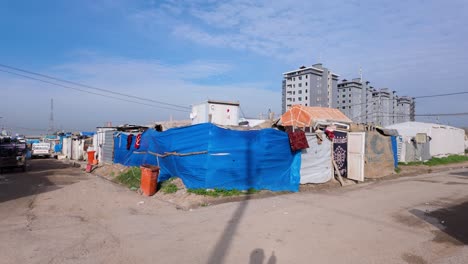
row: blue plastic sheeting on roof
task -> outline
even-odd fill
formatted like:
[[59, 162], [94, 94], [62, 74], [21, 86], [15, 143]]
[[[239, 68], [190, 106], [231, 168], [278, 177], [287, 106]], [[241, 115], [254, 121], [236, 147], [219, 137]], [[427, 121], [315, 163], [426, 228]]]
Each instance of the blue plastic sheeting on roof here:
[[81, 132], [79, 133], [83, 136], [89, 137], [93, 137], [95, 133], [96, 132]]
[[397, 141], [397, 137], [395, 136], [391, 136], [391, 141], [393, 154], [394, 162], [394, 167], [397, 168], [398, 166], [398, 152]]
[[[298, 191], [300, 178], [300, 152], [291, 153], [288, 137], [286, 133], [272, 129], [267, 129], [252, 131], [239, 131], [224, 129], [208, 123], [181, 128], [177, 128], [162, 132], [158, 132], [152, 129], [146, 130], [142, 135], [140, 149], [134, 149], [136, 134], [134, 134], [130, 150], [126, 150], [128, 134], [116, 133], [114, 144], [114, 162], [129, 166], [139, 166], [143, 164], [152, 164], [161, 166], [159, 180], [162, 181], [174, 176], [180, 177], [187, 188], [216, 188], [246, 190], [250, 188], [277, 191]], [[157, 157], [150, 153], [164, 154], [169, 152], [175, 152], [186, 156], [171, 155], [166, 157]]]
[[40, 143], [40, 140], [38, 139], [26, 139], [26, 141], [28, 144], [39, 143]]

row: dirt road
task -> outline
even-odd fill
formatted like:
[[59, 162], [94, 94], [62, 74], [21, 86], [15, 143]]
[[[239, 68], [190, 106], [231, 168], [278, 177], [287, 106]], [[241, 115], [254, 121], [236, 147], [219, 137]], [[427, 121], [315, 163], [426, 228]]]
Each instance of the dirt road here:
[[340, 189], [286, 195], [207, 207], [191, 211], [182, 211], [154, 198], [146, 198], [119, 186], [53, 160], [33, 160], [28, 173], [16, 172], [0, 175], [0, 263], [266, 263], [468, 263], [468, 169], [463, 169], [356, 185]]

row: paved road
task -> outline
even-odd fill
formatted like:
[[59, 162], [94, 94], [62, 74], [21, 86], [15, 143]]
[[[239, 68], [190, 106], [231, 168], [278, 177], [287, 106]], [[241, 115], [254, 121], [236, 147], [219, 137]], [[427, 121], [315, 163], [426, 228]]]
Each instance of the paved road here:
[[357, 185], [345, 188], [311, 193], [301, 193], [201, 208], [193, 211], [181, 211], [154, 198], [146, 198], [100, 178], [84, 174], [78, 170], [53, 160], [34, 160], [28, 173], [17, 172], [0, 176], [0, 263], [266, 263], [468, 263], [468, 169], [464, 169]]

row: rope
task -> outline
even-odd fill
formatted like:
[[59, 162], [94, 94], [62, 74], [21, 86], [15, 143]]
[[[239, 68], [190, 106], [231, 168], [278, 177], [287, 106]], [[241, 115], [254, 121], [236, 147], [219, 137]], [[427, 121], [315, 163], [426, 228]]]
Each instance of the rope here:
[[148, 151], [148, 153], [157, 157], [161, 157], [163, 158], [169, 156], [181, 156], [181, 157], [185, 156], [198, 155], [202, 154], [206, 154], [209, 152], [207, 151], [201, 151], [197, 152], [183, 153], [171, 152], [167, 152], [164, 154], [155, 153], [150, 151]]

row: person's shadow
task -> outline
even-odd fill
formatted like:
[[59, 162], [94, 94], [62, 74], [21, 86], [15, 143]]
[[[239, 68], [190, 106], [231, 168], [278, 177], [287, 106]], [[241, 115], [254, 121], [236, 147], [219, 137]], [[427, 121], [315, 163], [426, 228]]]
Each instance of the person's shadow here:
[[[264, 250], [259, 248], [258, 248], [256, 249], [255, 249], [251, 252], [250, 257], [249, 264], [264, 264], [265, 256]], [[277, 262], [276, 255], [275, 257], [274, 250], [268, 260], [265, 264], [276, 264]]]

